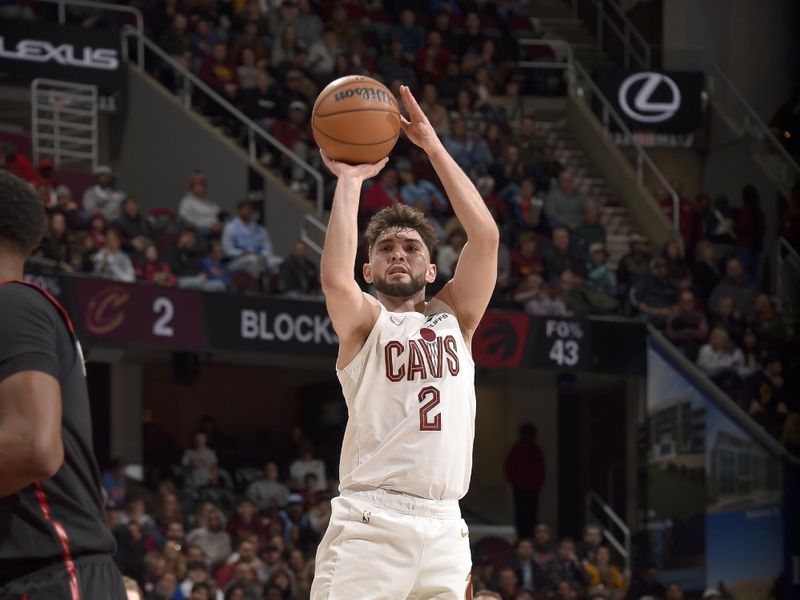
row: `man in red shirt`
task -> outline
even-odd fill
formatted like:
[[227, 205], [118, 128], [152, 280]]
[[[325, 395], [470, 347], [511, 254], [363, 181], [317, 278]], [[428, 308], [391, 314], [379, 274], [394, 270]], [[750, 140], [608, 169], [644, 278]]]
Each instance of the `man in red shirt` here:
[[520, 538], [529, 538], [533, 536], [534, 527], [537, 522], [539, 492], [545, 480], [545, 465], [542, 451], [537, 442], [537, 427], [531, 423], [525, 423], [520, 427], [519, 436], [519, 441], [514, 444], [508, 453], [505, 466], [506, 476], [513, 487], [515, 511], [515, 520], [517, 533]]

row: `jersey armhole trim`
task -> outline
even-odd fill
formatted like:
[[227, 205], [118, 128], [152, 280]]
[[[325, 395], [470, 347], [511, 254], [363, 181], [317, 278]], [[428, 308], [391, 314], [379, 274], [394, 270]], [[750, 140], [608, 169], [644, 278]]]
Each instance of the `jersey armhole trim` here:
[[380, 330], [386, 317], [387, 312], [385, 308], [382, 304], [378, 303], [380, 310], [379, 314], [372, 329], [354, 358], [344, 366], [336, 369], [337, 374], [345, 374], [352, 378], [352, 372], [356, 365], [363, 361], [363, 357], [369, 350], [369, 348]]

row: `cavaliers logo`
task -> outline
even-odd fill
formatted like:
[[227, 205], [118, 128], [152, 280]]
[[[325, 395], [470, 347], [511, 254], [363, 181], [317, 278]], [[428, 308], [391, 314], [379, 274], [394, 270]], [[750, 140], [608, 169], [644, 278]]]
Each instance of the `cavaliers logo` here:
[[436, 338], [436, 333], [431, 329], [426, 327], [421, 329], [420, 330], [420, 334], [423, 340], [427, 342], [435, 342]]
[[129, 292], [119, 286], [112, 286], [99, 291], [89, 302], [85, 322], [87, 329], [90, 333], [97, 335], [105, 335], [115, 330], [124, 322], [125, 316], [123, 308], [129, 299]]

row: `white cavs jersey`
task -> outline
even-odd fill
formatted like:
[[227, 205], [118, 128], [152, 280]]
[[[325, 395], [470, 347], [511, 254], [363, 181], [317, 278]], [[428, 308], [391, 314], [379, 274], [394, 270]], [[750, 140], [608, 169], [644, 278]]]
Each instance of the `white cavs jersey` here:
[[475, 413], [474, 365], [452, 309], [435, 298], [428, 306], [425, 315], [415, 312], [389, 312], [382, 305], [377, 321], [357, 356], [345, 367], [337, 371], [347, 405], [349, 416], [342, 447], [340, 466], [340, 490], [356, 491], [378, 488], [436, 500], [458, 500], [468, 491], [472, 465]]

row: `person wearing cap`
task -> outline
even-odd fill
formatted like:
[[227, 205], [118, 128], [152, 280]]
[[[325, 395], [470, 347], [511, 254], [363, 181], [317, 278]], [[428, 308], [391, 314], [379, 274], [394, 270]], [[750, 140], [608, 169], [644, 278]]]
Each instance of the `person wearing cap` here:
[[113, 188], [114, 178], [114, 174], [110, 167], [104, 165], [96, 168], [94, 173], [96, 180], [95, 185], [87, 189], [84, 193], [82, 201], [83, 209], [86, 215], [92, 215], [99, 212], [110, 222], [117, 219], [119, 215], [122, 202], [127, 195], [123, 192]]
[[207, 181], [205, 175], [200, 172], [195, 172], [190, 178], [187, 192], [180, 201], [178, 207], [178, 214], [183, 221], [195, 228], [203, 235], [213, 232], [219, 232], [222, 227], [219, 217], [221, 210], [220, 206], [207, 196]]
[[610, 270], [607, 264], [607, 259], [608, 255], [606, 251], [605, 246], [602, 242], [593, 242], [588, 249], [588, 253], [586, 285], [596, 290], [612, 296], [616, 295], [616, 278], [614, 272]]
[[[310, 524], [309, 517], [305, 510], [305, 506], [303, 496], [298, 493], [291, 493], [287, 498], [287, 502], [285, 508], [278, 513], [284, 524], [284, 538], [287, 542], [293, 539], [299, 540], [301, 545], [308, 542], [313, 534]], [[298, 529], [298, 534], [294, 533], [293, 529]]]
[[629, 300], [632, 307], [641, 314], [643, 318], [658, 328], [663, 329], [670, 314], [677, 301], [678, 295], [678, 289], [667, 279], [666, 260], [659, 255], [650, 259], [650, 273], [630, 289]]
[[74, 232], [86, 229], [86, 224], [80, 213], [77, 205], [73, 199], [72, 192], [68, 186], [61, 184], [55, 190], [56, 203], [48, 212], [59, 212], [63, 214], [66, 220], [67, 229]]

